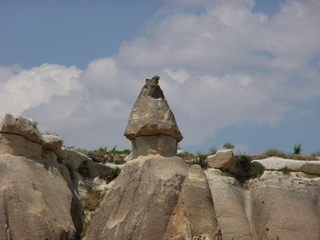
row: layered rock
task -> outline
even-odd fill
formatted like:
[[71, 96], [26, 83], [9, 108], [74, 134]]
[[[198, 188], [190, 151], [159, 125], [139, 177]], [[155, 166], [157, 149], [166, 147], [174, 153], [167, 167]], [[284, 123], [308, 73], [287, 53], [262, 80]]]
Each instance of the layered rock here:
[[50, 135], [42, 136], [35, 122], [27, 118], [7, 114], [0, 125], [0, 235], [0, 239], [8, 240], [17, 239], [79, 239], [80, 232], [82, 227], [80, 202], [77, 194], [72, 185], [68, 169], [62, 164], [58, 163], [58, 155], [61, 149], [62, 141], [59, 137]]
[[127, 127], [124, 134], [129, 140], [131, 140], [133, 152], [133, 158], [136, 158], [141, 155], [148, 156], [146, 155], [174, 156], [177, 151], [177, 144], [183, 139], [175, 119], [174, 115], [170, 109], [166, 99], [159, 85], [158, 85], [160, 77], [156, 76], [151, 79], [147, 79], [145, 85], [143, 86], [131, 112]]
[[81, 217], [76, 200], [69, 188], [68, 184], [57, 169], [46, 164], [22, 157], [14, 156], [8, 154], [0, 156], [0, 182], [1, 186], [0, 193], [0, 239], [6, 240], [19, 239], [31, 239], [35, 240], [52, 239], [77, 239], [77, 235], [81, 228]]

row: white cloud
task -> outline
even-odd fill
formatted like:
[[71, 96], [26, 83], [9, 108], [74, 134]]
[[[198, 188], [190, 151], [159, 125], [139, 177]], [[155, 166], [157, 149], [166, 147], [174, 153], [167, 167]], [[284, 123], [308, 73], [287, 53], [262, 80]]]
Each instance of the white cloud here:
[[[45, 64], [28, 70], [20, 69], [16, 66], [11, 68], [0, 68], [1, 78], [0, 100], [4, 103], [0, 108], [0, 113], [29, 114], [46, 128], [59, 133], [68, 141], [68, 145], [75, 145], [89, 148], [116, 145], [127, 148], [129, 143], [122, 135], [135, 100], [146, 78], [161, 75], [160, 84], [185, 138], [182, 142], [186, 145], [199, 144], [206, 138], [213, 137], [216, 131], [236, 123], [265, 124], [273, 125], [283, 120], [289, 112], [306, 112], [302, 109], [296, 111], [294, 103], [298, 101], [306, 101], [320, 98], [319, 44], [320, 4], [316, 1], [300, 1], [288, 0], [282, 7], [280, 12], [271, 18], [262, 13], [253, 13], [254, 0], [234, 0], [230, 1], [202, 1], [201, 4], [192, 1], [188, 3], [177, 1], [169, 8], [164, 8], [146, 27], [145, 34], [121, 45], [118, 55], [111, 58], [98, 59], [89, 63], [84, 72], [74, 67]], [[238, 144], [241, 149], [247, 148]], [[312, 108], [307, 110], [312, 114]]]

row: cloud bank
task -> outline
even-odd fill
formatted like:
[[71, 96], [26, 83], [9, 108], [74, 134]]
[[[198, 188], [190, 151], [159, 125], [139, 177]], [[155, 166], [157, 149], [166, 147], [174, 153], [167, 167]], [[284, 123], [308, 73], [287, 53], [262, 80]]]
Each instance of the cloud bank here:
[[57, 132], [64, 139], [67, 146], [74, 145], [81, 148], [94, 149], [104, 146], [123, 148], [131, 147], [129, 141], [124, 138], [123, 133], [133, 105], [146, 78], [161, 75], [160, 84], [172, 110], [175, 115], [180, 129], [185, 138], [181, 144], [187, 147], [214, 136], [217, 131], [236, 123], [256, 125], [274, 125], [284, 120], [288, 114], [312, 114], [312, 109], [299, 109], [295, 104], [320, 98], [320, 30], [320, 3], [316, 0], [289, 0], [280, 5], [279, 13], [271, 17], [259, 12], [253, 12], [254, 0], [232, 0], [230, 1], [175, 1], [159, 11], [155, 17], [147, 23], [143, 34], [130, 41], [122, 43], [116, 56], [91, 61], [85, 70], [81, 70], [74, 66], [68, 67], [46, 63], [40, 66], [29, 69], [22, 69], [18, 66], [0, 67], [0, 98], [1, 102], [0, 113], [3, 117], [7, 113], [31, 117], [39, 123], [40, 130]]

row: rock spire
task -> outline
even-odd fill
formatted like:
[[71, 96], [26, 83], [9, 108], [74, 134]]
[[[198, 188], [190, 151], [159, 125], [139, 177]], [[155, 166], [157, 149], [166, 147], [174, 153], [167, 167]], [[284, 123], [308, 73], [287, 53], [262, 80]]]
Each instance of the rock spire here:
[[[177, 125], [174, 115], [170, 109], [162, 90], [159, 85], [160, 76], [155, 76], [151, 79], [146, 79], [145, 85], [143, 86], [131, 112], [127, 127], [124, 133], [124, 135], [132, 142], [134, 158], [140, 155], [145, 155], [158, 153], [161, 155], [171, 155], [172, 150], [175, 153], [177, 145], [183, 138]], [[138, 144], [142, 142], [148, 142], [148, 146]], [[141, 151], [143, 147], [145, 150]], [[150, 148], [147, 151], [146, 148]]]

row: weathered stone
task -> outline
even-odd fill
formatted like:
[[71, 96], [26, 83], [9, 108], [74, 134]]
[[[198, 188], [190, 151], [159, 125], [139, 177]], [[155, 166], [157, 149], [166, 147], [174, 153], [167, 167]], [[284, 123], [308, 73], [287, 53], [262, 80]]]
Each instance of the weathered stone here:
[[39, 143], [32, 141], [28, 140], [24, 137], [20, 135], [5, 133], [0, 133], [0, 155], [3, 154], [8, 154], [16, 156], [24, 156], [24, 157], [33, 159], [37, 160], [41, 160], [42, 158], [42, 147]]
[[0, 239], [6, 240], [23, 239], [37, 240], [52, 239], [77, 239], [77, 235], [81, 228], [81, 218], [79, 208], [77, 208], [76, 200], [69, 188], [67, 183], [58, 170], [46, 163], [42, 162], [37, 162], [26, 158], [9, 155], [0, 155]]
[[46, 150], [52, 151], [56, 153], [57, 154], [59, 154], [61, 150], [62, 146], [62, 141], [60, 137], [53, 135], [42, 135], [44, 140], [43, 144], [43, 149]]
[[187, 177], [182, 186], [181, 195], [170, 220], [165, 234], [162, 240], [177, 239], [202, 239], [213, 240], [222, 239], [219, 225], [217, 221], [215, 211], [209, 186], [205, 174], [199, 165], [192, 165], [188, 173]]
[[228, 149], [224, 150], [221, 150], [217, 151], [215, 155], [212, 155], [207, 157], [208, 166], [213, 168], [224, 169], [231, 169], [235, 167], [236, 160], [232, 150]]
[[85, 175], [87, 174], [86, 178], [87, 177], [95, 178], [95, 177], [99, 176], [99, 174], [104, 172], [108, 170], [110, 168], [109, 167], [103, 164], [98, 163], [94, 162], [87, 156], [81, 153], [74, 150], [63, 148], [62, 147], [59, 157], [60, 157], [62, 162], [69, 167], [69, 168], [79, 172], [80, 174]]
[[134, 159], [138, 157], [139, 156], [160, 157], [171, 157], [176, 155], [177, 144], [177, 140], [170, 136], [163, 135], [160, 135], [156, 136], [140, 136], [135, 138], [131, 140], [132, 146], [132, 159]]
[[40, 132], [37, 127], [37, 123], [30, 119], [21, 117], [19, 116], [14, 116], [10, 114], [6, 114], [6, 115], [0, 124], [0, 132], [4, 133], [8, 133], [17, 134], [22, 136], [29, 140], [42, 144], [44, 140]]
[[89, 227], [85, 239], [88, 240], [95, 240], [106, 239], [110, 240], [117, 239], [142, 239], [155, 240], [162, 239], [167, 227], [170, 218], [178, 201], [183, 182], [188, 173], [188, 167], [182, 158], [178, 157], [152, 158], [140, 157], [126, 163], [120, 174], [106, 194], [96, 215]]
[[130, 116], [129, 120], [128, 125], [124, 133], [127, 138], [131, 140], [139, 136], [162, 135], [166, 135], [171, 136], [177, 140], [179, 143], [183, 138], [177, 125], [174, 115], [170, 109], [166, 99], [164, 96], [163, 92], [158, 84], [159, 80], [159, 76], [156, 76], [151, 79], [147, 79], [145, 84], [142, 89], [135, 103]]
[[252, 161], [252, 163], [256, 162], [261, 164], [262, 165], [263, 165], [266, 170], [280, 170], [286, 168], [291, 171], [306, 172], [304, 173], [315, 174], [320, 174], [320, 161], [304, 161], [298, 160], [286, 159], [275, 157], [269, 157], [269, 158], [261, 160], [256, 160]]
[[216, 169], [210, 168], [205, 171], [210, 187], [213, 199], [217, 219], [220, 225], [222, 234], [223, 240], [251, 240], [253, 239], [250, 226], [251, 222], [250, 217], [250, 208], [251, 210], [250, 202], [248, 197], [249, 192], [245, 190], [242, 184], [232, 176], [222, 176], [221, 171]]
[[299, 177], [295, 172], [287, 175], [277, 171], [266, 171], [259, 179], [255, 179], [249, 182], [248, 187], [250, 189], [252, 212], [252, 228], [255, 239], [267, 240], [271, 239], [290, 240], [313, 239], [320, 239], [320, 208], [319, 210], [320, 202], [319, 196], [320, 182], [320, 177], [310, 179], [303, 177]]

